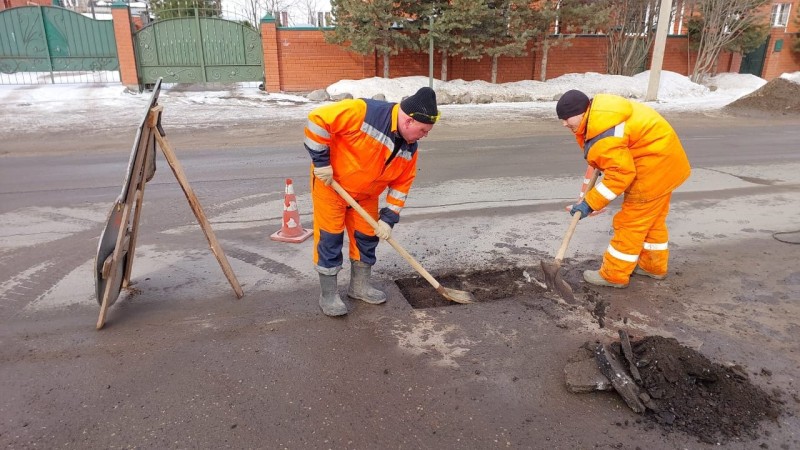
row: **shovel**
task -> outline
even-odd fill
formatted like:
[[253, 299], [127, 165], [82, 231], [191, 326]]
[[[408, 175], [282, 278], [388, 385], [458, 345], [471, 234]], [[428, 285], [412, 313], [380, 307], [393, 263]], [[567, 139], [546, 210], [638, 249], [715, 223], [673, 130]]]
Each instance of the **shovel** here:
[[[562, 278], [560, 271], [561, 265], [568, 245], [573, 235], [578, 222], [581, 218], [581, 211], [574, 214], [568, 229], [564, 237], [561, 245], [556, 255], [555, 259], [551, 264], [541, 260], [541, 266], [544, 274], [546, 286], [549, 291], [555, 290], [563, 300], [574, 305], [575, 299], [571, 286]], [[592, 189], [599, 175], [599, 170], [595, 170], [589, 182], [586, 192]]]
[[[465, 304], [474, 302], [475, 299], [471, 293], [444, 287], [428, 272], [398, 243], [390, 237], [386, 241], [424, 278], [434, 287], [437, 292], [447, 299], [454, 302]], [[378, 224], [355, 200], [351, 195], [347, 192], [333, 179], [330, 186], [377, 231]]]

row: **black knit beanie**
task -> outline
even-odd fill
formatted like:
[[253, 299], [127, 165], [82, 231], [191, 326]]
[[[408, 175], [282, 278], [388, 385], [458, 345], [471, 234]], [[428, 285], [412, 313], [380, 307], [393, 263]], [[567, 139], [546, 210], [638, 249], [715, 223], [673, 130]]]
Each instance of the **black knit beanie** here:
[[571, 117], [579, 115], [585, 112], [589, 105], [590, 101], [587, 95], [578, 90], [569, 90], [561, 96], [557, 103], [556, 108], [558, 119], [565, 120]]
[[435, 123], [438, 118], [438, 111], [436, 101], [436, 95], [434, 90], [429, 87], [422, 87], [414, 94], [404, 99], [400, 103], [400, 107], [403, 112], [410, 116], [415, 120], [422, 123], [431, 124]]

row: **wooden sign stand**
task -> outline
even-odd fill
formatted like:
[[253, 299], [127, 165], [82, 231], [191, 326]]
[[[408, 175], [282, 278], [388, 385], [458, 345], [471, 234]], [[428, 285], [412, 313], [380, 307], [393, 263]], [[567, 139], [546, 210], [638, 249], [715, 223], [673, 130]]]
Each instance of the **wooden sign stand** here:
[[106, 228], [101, 236], [96, 263], [96, 283], [100, 312], [96, 326], [98, 330], [104, 326], [108, 309], [116, 300], [121, 289], [129, 287], [139, 221], [141, 214], [145, 184], [152, 176], [155, 169], [155, 143], [157, 143], [182, 189], [194, 214], [204, 233], [211, 249], [238, 298], [242, 298], [243, 292], [237, 279], [216, 237], [195, 193], [192, 189], [176, 156], [161, 126], [161, 115], [164, 107], [155, 103], [156, 93], [140, 130], [129, 166], [129, 176], [126, 180], [127, 186], [123, 186], [123, 193], [112, 208]]

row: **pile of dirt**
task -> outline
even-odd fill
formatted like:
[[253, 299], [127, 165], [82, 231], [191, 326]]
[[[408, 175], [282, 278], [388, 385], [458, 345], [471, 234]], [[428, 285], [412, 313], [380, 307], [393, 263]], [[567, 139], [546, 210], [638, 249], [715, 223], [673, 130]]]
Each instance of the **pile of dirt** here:
[[[673, 338], [650, 336], [631, 343], [641, 380], [640, 387], [652, 398], [644, 417], [667, 429], [676, 429], [698, 438], [701, 442], [715, 444], [735, 440], [758, 438], [759, 423], [765, 419], [777, 419], [781, 411], [780, 404], [757, 386], [751, 383], [745, 370], [738, 366], [725, 366], [711, 362], [702, 354], [681, 344]], [[618, 342], [611, 345], [612, 349], [622, 355], [621, 346]], [[762, 369], [762, 375], [767, 376], [772, 374]]]
[[800, 84], [780, 77], [772, 80], [757, 90], [725, 106], [724, 110], [732, 113], [743, 112], [767, 112], [773, 114], [800, 114]]

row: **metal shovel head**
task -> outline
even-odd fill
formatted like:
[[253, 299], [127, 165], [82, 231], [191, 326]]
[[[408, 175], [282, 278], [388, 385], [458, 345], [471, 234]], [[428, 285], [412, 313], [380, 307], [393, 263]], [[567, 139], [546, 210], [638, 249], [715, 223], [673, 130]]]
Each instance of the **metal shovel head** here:
[[572, 288], [562, 277], [560, 269], [560, 261], [549, 263], [541, 260], [541, 265], [548, 291], [556, 291], [560, 297], [568, 303], [575, 304], [575, 299]]
[[467, 304], [475, 302], [475, 298], [471, 293], [464, 291], [444, 287], [440, 285], [436, 290], [448, 300], [463, 304]]

